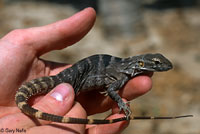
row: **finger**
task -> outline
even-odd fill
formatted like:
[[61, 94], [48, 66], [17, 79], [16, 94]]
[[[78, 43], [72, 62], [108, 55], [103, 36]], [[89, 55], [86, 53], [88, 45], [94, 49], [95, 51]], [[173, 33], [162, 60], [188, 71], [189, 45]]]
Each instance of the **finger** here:
[[[33, 107], [38, 110], [44, 112], [57, 115], [61, 115], [62, 116], [66, 114], [71, 108], [74, 102], [74, 93], [73, 88], [68, 84], [63, 84], [65, 83], [58, 85], [57, 87], [41, 99], [35, 104], [31, 107]], [[38, 120], [39, 124], [48, 124], [51, 122], [43, 120]], [[33, 123], [31, 124], [29, 124], [29, 126], [33, 126], [37, 124]]]
[[[61, 115], [61, 116], [66, 114], [71, 108], [74, 102], [74, 93], [73, 89], [69, 84], [65, 84], [63, 83], [54, 88], [53, 90], [41, 99], [35, 104], [31, 107], [33, 107], [43, 112], [51, 113], [49, 114]], [[34, 118], [29, 117], [22, 113], [18, 113], [18, 114], [7, 116], [3, 119], [0, 121], [0, 125], [2, 123], [6, 126], [8, 126], [9, 122], [11, 122], [14, 124], [11, 126], [16, 128], [18, 127], [22, 127], [29, 128], [38, 125], [45, 124], [49, 124], [50, 122], [43, 120], [38, 120]]]
[[146, 75], [141, 75], [139, 76], [138, 76], [134, 78], [129, 81], [128, 82], [123, 89], [124, 90], [120, 90], [119, 94], [124, 98], [128, 99], [126, 100], [131, 100], [137, 98], [137, 97], [142, 95], [148, 92], [152, 87], [152, 81], [150, 77]]
[[[16, 30], [12, 32], [3, 38], [2, 40], [8, 40], [12, 44], [18, 44], [26, 46], [28, 46], [29, 50], [33, 51], [39, 56], [43, 54], [52, 50], [55, 50], [64, 48], [78, 41], [84, 36], [86, 35], [93, 25], [95, 21], [96, 14], [93, 8], [86, 8], [86, 9], [79, 12], [71, 17], [67, 19], [56, 22], [57, 23], [50, 24], [46, 26], [32, 28], [21, 30]], [[15, 40], [10, 40], [10, 39], [14, 39]]]
[[[95, 125], [89, 125], [87, 126], [89, 134], [90, 133], [94, 133], [94, 131], [100, 134], [106, 132], [108, 132], [108, 134], [118, 134], [120, 133], [128, 126], [129, 122], [130, 121], [122, 121], [120, 122], [119, 122], [111, 124]], [[122, 114], [119, 114], [119, 109], [117, 104], [114, 104], [112, 107], [112, 115], [108, 116], [109, 117], [105, 119], [114, 119], [124, 117], [125, 115], [122, 110]], [[128, 102], [124, 99], [123, 100], [124, 102]]]
[[[92, 8], [88, 8], [78, 13], [67, 19], [42, 27], [36, 28], [31, 28], [30, 30], [32, 33], [32, 42], [33, 46], [36, 50], [36, 51], [40, 52], [40, 55], [51, 50], [60, 49], [64, 48], [78, 41], [90, 30], [94, 23], [95, 19], [95, 12]], [[41, 35], [42, 32], [42, 37]]]
[[[97, 125], [89, 126], [89, 129], [87, 130], [87, 134], [95, 134], [93, 133], [98, 134], [119, 134], [128, 126], [129, 122], [127, 121], [120, 121], [122, 122], [112, 123], [114, 124], [109, 124]], [[110, 116], [106, 119], [114, 119], [118, 118], [123, 117], [125, 116], [122, 114], [115, 114]]]
[[[73, 88], [68, 84], [63, 84], [65, 83], [58, 85], [54, 90], [49, 93], [44, 97], [37, 103], [33, 105], [34, 108], [47, 113], [58, 115], [65, 115], [71, 108], [74, 102], [74, 93]], [[49, 122], [47, 122], [42, 120], [40, 122], [41, 124], [45, 124]]]

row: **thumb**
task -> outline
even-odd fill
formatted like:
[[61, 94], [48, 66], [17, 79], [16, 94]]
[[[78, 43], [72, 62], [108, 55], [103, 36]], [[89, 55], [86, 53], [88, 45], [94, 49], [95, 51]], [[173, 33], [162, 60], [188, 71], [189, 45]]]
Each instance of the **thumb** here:
[[[62, 116], [66, 114], [72, 107], [74, 103], [74, 91], [71, 85], [63, 83], [57, 86], [50, 92], [40, 100], [40, 101], [33, 105], [34, 108], [40, 110], [40, 111], [48, 113]], [[49, 122], [42, 120], [40, 122], [41, 124], [45, 124], [49, 123]]]

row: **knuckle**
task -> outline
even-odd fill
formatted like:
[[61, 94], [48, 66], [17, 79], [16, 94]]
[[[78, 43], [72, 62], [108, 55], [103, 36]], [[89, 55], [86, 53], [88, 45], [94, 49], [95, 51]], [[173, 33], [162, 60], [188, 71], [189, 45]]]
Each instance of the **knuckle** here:
[[23, 45], [27, 44], [28, 40], [29, 42], [29, 37], [28, 30], [24, 29], [17, 29], [12, 31], [8, 34], [8, 38], [11, 39], [12, 39], [13, 42], [10, 43], [18, 45]]

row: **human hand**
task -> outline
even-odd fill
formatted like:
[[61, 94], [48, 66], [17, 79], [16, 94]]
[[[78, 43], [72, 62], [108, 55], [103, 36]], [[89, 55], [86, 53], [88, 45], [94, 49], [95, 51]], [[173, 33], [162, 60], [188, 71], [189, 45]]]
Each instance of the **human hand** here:
[[[52, 50], [61, 49], [73, 44], [78, 41], [90, 30], [94, 23], [95, 19], [95, 10], [88, 8], [67, 19], [51, 24], [46, 26], [12, 31], [0, 40], [0, 77], [2, 78], [0, 82], [0, 127], [13, 129], [20, 128], [24, 128], [30, 133], [59, 133], [63, 132], [74, 133], [106, 133], [120, 133], [129, 123], [125, 121], [117, 123], [104, 125], [90, 125], [68, 124], [61, 124], [38, 120], [38, 122], [21, 113], [15, 104], [14, 98], [16, 91], [23, 82], [26, 81], [43, 76], [54, 75], [68, 67], [67, 65], [46, 61], [39, 58], [43, 54]], [[46, 112], [58, 115], [81, 118], [85, 118], [89, 115], [106, 111], [111, 108], [112, 108], [113, 115], [107, 118], [117, 118], [123, 116], [122, 114], [117, 114], [117, 105], [113, 106], [113, 101], [100, 95], [96, 92], [84, 93], [77, 97], [78, 102], [74, 104], [74, 93], [72, 87], [67, 84], [60, 84], [51, 92], [44, 96], [35, 97], [30, 101], [36, 109]], [[147, 76], [139, 76], [131, 80], [130, 80], [123, 90], [119, 91], [121, 96], [129, 100], [136, 98], [136, 97], [145, 93], [151, 88], [151, 79]], [[59, 90], [66, 99], [61, 102], [55, 99], [56, 95], [52, 95], [54, 91], [59, 92]], [[100, 104], [97, 108], [96, 104]], [[36, 126], [40, 124], [43, 126]]]

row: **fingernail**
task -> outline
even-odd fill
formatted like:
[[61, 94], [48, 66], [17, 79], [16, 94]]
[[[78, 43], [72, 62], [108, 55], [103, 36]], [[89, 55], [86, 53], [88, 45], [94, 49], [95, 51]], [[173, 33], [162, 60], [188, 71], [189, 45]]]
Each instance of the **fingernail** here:
[[57, 86], [53, 91], [50, 96], [51, 96], [57, 100], [58, 101], [62, 101], [66, 99], [66, 98], [70, 96], [70, 92], [71, 88], [68, 84], [61, 84]]

